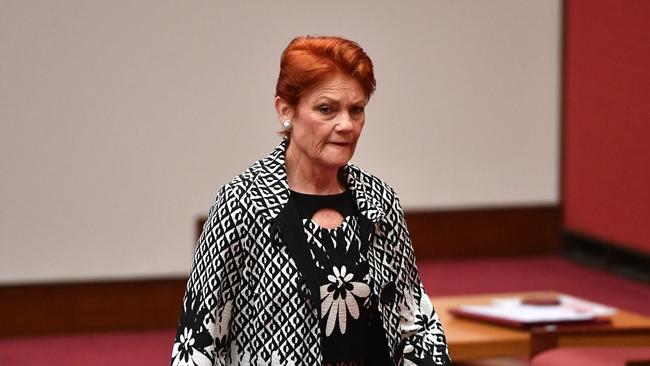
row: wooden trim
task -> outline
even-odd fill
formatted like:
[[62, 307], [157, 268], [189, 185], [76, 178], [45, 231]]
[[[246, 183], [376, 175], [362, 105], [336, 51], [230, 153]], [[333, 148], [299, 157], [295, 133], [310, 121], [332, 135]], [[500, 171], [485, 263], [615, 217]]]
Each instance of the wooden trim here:
[[650, 330], [646, 328], [634, 328], [630, 327], [616, 328], [609, 326], [582, 326], [554, 327], [552, 326], [548, 328], [535, 328], [531, 330], [532, 343], [532, 347], [531, 355], [534, 356], [549, 349], [561, 347], [603, 346], [634, 347], [641, 347], [647, 345], [650, 338]]
[[406, 212], [406, 219], [418, 260], [500, 256], [513, 256], [547, 254], [558, 254], [561, 250], [561, 222], [559, 206], [536, 206], [532, 207], [498, 208], [467, 209], [454, 211]]
[[76, 283], [0, 286], [0, 337], [48, 334], [63, 334], [91, 332], [157, 329], [173, 329], [177, 323], [180, 312], [186, 282], [184, 278], [169, 279]]
[[[561, 214], [559, 206], [551, 205], [547, 206], [539, 206], [504, 208], [486, 208], [431, 211], [407, 211], [405, 214], [408, 227], [418, 260], [500, 256], [513, 256], [547, 254], [559, 254], [561, 250]], [[196, 239], [198, 240], [206, 217], [200, 217], [196, 224]]]
[[[0, 286], [0, 337], [45, 334], [56, 334], [127, 330], [173, 329], [178, 321], [186, 282], [185, 278], [77, 283], [63, 283], [28, 285]], [[554, 253], [559, 249], [559, 208], [555, 206], [485, 209], [426, 212], [407, 212], [406, 217], [418, 259], [435, 259], [479, 256]], [[197, 238], [200, 233], [205, 217], [197, 220]]]

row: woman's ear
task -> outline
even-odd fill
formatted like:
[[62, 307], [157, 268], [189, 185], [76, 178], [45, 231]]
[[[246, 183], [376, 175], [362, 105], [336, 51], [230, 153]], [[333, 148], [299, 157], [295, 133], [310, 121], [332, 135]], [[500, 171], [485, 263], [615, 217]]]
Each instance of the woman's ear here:
[[276, 112], [281, 125], [286, 120], [291, 120], [293, 117], [293, 107], [286, 102], [282, 97], [276, 96], [275, 101], [275, 106]]

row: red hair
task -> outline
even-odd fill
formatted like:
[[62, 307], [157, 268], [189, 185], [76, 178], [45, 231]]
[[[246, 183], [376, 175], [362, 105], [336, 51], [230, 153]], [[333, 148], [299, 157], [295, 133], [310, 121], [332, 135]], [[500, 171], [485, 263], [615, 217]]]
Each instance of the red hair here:
[[358, 81], [364, 91], [365, 96], [368, 100], [375, 89], [376, 83], [373, 72], [373, 64], [369, 57], [357, 43], [340, 37], [324, 36], [307, 36], [294, 38], [283, 52], [281, 58], [280, 71], [276, 87], [276, 94], [290, 105], [295, 106], [303, 93], [308, 89], [324, 79], [337, 73], [341, 73], [351, 77]]

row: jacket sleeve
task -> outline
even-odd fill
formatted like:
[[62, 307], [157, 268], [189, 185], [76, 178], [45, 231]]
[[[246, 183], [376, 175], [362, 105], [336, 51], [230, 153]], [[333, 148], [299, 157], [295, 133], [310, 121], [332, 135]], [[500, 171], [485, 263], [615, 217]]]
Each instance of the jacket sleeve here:
[[202, 366], [225, 365], [228, 351], [230, 321], [232, 314], [234, 296], [239, 279], [240, 241], [239, 229], [243, 212], [239, 201], [231, 188], [224, 186], [220, 190], [214, 203], [210, 209], [196, 248], [184, 298], [171, 358], [171, 365], [193, 365]]
[[402, 352], [404, 365], [450, 365], [451, 363], [443, 327], [436, 312], [424, 290], [416, 264], [414, 252], [401, 205], [396, 195], [395, 198], [394, 207], [397, 211], [397, 228], [398, 242], [404, 247], [398, 248], [402, 254], [402, 273], [405, 286], [405, 293], [398, 305], [400, 313], [400, 325], [402, 341]]

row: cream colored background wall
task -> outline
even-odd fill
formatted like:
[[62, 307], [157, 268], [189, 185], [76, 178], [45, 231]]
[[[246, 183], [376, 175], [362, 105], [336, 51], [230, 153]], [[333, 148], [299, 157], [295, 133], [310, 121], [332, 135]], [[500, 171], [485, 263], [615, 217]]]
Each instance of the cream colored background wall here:
[[271, 108], [280, 53], [293, 36], [312, 33], [341, 35], [358, 41], [375, 61], [378, 89], [367, 110], [367, 123], [354, 162], [395, 186], [407, 210], [558, 203], [559, 0], [450, 1], [280, 1], [276, 2], [174, 1], [0, 1], [0, 7], [0, 283], [12, 283], [186, 275], [191, 262], [195, 218], [206, 213], [219, 187], [269, 151], [279, 142], [274, 132], [280, 127]]

